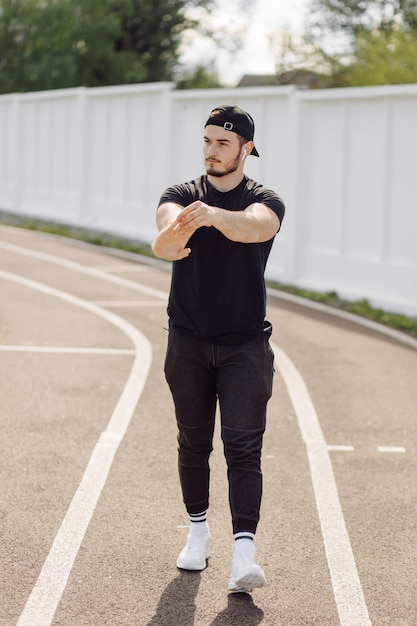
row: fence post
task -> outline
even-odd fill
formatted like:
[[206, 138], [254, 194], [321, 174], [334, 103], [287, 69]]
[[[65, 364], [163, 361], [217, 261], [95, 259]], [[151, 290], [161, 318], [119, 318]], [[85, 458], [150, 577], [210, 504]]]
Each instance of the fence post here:
[[12, 166], [11, 170], [12, 176], [12, 181], [11, 200], [10, 211], [19, 215], [20, 211], [21, 187], [21, 176], [22, 172], [21, 157], [22, 152], [20, 148], [21, 142], [21, 124], [19, 123], [20, 107], [20, 103], [21, 97], [17, 94], [13, 94], [12, 99], [12, 115], [11, 150], [11, 160]]
[[76, 223], [80, 225], [84, 223], [86, 218], [89, 187], [89, 172], [87, 159], [88, 147], [88, 130], [87, 117], [88, 113], [87, 106], [87, 90], [84, 86], [77, 89], [77, 120], [76, 124], [77, 140], [78, 166], [77, 185], [77, 195], [75, 211], [76, 219]]
[[290, 140], [287, 148], [289, 151], [289, 159], [291, 162], [289, 188], [291, 191], [289, 198], [285, 199], [288, 206], [288, 213], [285, 220], [285, 234], [288, 241], [285, 275], [285, 282], [296, 284], [300, 265], [303, 246], [299, 246], [299, 225], [302, 218], [303, 208], [300, 201], [300, 171], [301, 161], [300, 156], [302, 144], [302, 133], [300, 132], [302, 119], [300, 93], [298, 89], [294, 88], [288, 96], [290, 116], [289, 125], [291, 129], [289, 135]]

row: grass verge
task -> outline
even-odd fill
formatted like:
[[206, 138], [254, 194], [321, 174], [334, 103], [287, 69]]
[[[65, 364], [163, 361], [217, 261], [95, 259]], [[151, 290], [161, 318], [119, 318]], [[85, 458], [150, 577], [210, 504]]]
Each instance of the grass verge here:
[[357, 315], [405, 333], [417, 339], [417, 320], [399, 313], [389, 312], [382, 309], [373, 307], [366, 298], [355, 301], [350, 301], [342, 298], [334, 291], [327, 292], [323, 293], [274, 282], [268, 282], [269, 286], [287, 293], [294, 295]]

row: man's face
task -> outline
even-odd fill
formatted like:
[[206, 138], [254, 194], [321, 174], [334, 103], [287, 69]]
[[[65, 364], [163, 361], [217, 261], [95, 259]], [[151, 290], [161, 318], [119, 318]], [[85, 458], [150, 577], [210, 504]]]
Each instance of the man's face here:
[[222, 177], [234, 172], [240, 167], [241, 161], [242, 150], [238, 136], [233, 132], [218, 126], [212, 125], [208, 125], [204, 130], [204, 143], [203, 152], [207, 174], [216, 177]]

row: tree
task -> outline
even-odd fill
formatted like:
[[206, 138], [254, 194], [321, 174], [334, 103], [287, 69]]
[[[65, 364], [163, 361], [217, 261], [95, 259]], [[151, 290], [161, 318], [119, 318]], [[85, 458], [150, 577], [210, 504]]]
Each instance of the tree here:
[[301, 42], [295, 47], [289, 38], [290, 46], [280, 46], [280, 65], [281, 69], [289, 58], [293, 63], [293, 68], [308, 70], [318, 78], [314, 86], [333, 87], [412, 83], [417, 82], [417, 0], [312, 0], [310, 15], [306, 25], [307, 30]]
[[185, 73], [182, 79], [177, 82], [177, 89], [201, 89], [218, 88], [222, 86], [220, 81], [215, 71], [207, 67], [202, 66], [198, 66], [193, 70]]
[[179, 83], [183, 85], [194, 72], [203, 69], [203, 73], [199, 72], [198, 83], [202, 88], [205, 75], [208, 79], [206, 87], [212, 86], [214, 72], [214, 82], [218, 81], [216, 74], [216, 68], [221, 57], [225, 63], [238, 52], [247, 33], [247, 29], [250, 22], [250, 10], [254, 0], [228, 0], [227, 4], [218, 0], [215, 0], [209, 5], [196, 1], [186, 14], [200, 26], [184, 30], [181, 45], [183, 64], [177, 67], [176, 75]]
[[[116, 50], [122, 54], [133, 54], [136, 68], [142, 67], [142, 80], [149, 82], [172, 79], [174, 70], [178, 62], [178, 51], [183, 32], [190, 28], [195, 28], [199, 25], [187, 17], [185, 12], [188, 3], [183, 0], [120, 0], [114, 4], [114, 10], [119, 16], [121, 28], [115, 43]], [[213, 4], [211, 0], [201, 3], [207, 5]]]
[[400, 23], [408, 29], [417, 30], [417, 0], [312, 0], [309, 24], [311, 28], [315, 30], [316, 35], [326, 36], [330, 33], [336, 35], [342, 32], [346, 35], [355, 37], [357, 33], [364, 30], [370, 31], [376, 28], [380, 30], [391, 31]]
[[[190, 10], [197, 7], [209, 13], [216, 5], [216, 0], [0, 0], [0, 93], [62, 88], [84, 85], [91, 86], [172, 80], [178, 76], [180, 45], [184, 34], [200, 28], [200, 21], [189, 15]], [[241, 4], [252, 0], [234, 0]]]
[[416, 35], [403, 29], [398, 29], [388, 34], [384, 31], [376, 30], [371, 32], [365, 31], [360, 31], [356, 34], [353, 60], [348, 64], [340, 63], [328, 81], [328, 86], [356, 86], [417, 83], [417, 40]]
[[109, 3], [105, 0], [1, 0], [0, 9], [0, 92], [52, 89], [86, 85], [110, 84], [124, 78], [128, 64], [133, 59], [114, 55], [114, 41], [120, 30], [120, 24], [117, 15], [108, 11]]

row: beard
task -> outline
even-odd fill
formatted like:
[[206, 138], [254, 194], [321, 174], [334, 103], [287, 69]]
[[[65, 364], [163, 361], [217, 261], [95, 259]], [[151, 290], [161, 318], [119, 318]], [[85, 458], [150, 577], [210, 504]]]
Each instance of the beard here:
[[228, 175], [236, 171], [239, 167], [240, 159], [238, 155], [237, 158], [224, 169], [216, 169], [218, 164], [215, 162], [206, 162], [206, 173], [211, 176], [220, 178]]

